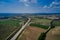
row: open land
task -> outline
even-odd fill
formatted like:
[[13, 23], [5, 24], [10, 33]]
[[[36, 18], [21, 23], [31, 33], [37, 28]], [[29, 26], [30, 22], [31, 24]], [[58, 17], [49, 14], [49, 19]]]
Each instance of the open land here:
[[24, 20], [26, 19], [17, 20], [19, 19], [14, 20], [16, 19], [0, 19], [0, 39], [3, 40], [7, 39], [10, 35], [11, 34], [12, 34], [20, 28], [22, 28], [20, 27], [24, 24]]
[[41, 34], [42, 33], [46, 31], [49, 27], [49, 22], [50, 24], [51, 20], [42, 18], [43, 19], [37, 18], [35, 17], [34, 19], [32, 16], [31, 20], [32, 19], [30, 23], [29, 22], [29, 27], [28, 25], [26, 29], [25, 27], [25, 29], [22, 33], [18, 38], [17, 40], [38, 40], [38, 39]]
[[[52, 19], [57, 18], [55, 16], [51, 17], [51, 15], [50, 16], [45, 15], [41, 17], [40, 15], [39, 16], [36, 16], [36, 15], [35, 16], [28, 16], [28, 18], [31, 18], [31, 20], [25, 29], [22, 31], [21, 35], [18, 36], [17, 40], [38, 40], [39, 36], [41, 35], [41, 33], [46, 32], [48, 28], [51, 26], [50, 23], [52, 21]], [[16, 19], [15, 17], [11, 18], [5, 20], [5, 19], [0, 20], [0, 38], [1, 40], [5, 40], [10, 34], [17, 30], [17, 29], [21, 28], [27, 21], [26, 18], [19, 18], [18, 16]], [[58, 39], [59, 40], [60, 39], [60, 32], [59, 31], [60, 29], [59, 28], [60, 28], [60, 27], [56, 27], [52, 29], [47, 34], [46, 40], [57, 40]], [[60, 25], [60, 22], [58, 23], [58, 22], [53, 22], [57, 24]], [[58, 30], [57, 32], [56, 30]], [[25, 14], [26, 17], [27, 17]], [[59, 29], [59, 30], [58, 30]], [[59, 35], [58, 35], [59, 34]]]
[[43, 30], [45, 29], [35, 27], [29, 26], [27, 26], [27, 27], [23, 32], [18, 38], [17, 40], [38, 40], [39, 35], [46, 30]]
[[46, 40], [60, 40], [60, 27], [56, 27], [52, 29], [47, 33]]

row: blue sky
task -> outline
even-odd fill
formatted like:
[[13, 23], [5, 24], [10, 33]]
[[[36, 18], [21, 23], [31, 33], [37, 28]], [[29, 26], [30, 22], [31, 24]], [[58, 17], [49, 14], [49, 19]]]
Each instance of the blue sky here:
[[0, 13], [60, 13], [60, 0], [0, 0]]

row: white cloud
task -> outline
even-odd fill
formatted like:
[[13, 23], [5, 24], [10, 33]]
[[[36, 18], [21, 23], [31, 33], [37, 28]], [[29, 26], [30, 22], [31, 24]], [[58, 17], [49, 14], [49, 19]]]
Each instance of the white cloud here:
[[19, 2], [30, 2], [30, 0], [19, 0]]
[[49, 6], [45, 5], [44, 4], [43, 8], [60, 8], [60, 2], [53, 1]]
[[48, 8], [48, 6], [46, 5], [42, 8]]
[[60, 8], [60, 2], [52, 2], [49, 7], [50, 8]]
[[28, 2], [33, 3], [37, 3], [37, 0], [19, 0], [19, 2]]
[[19, 0], [19, 2], [21, 2], [26, 6], [30, 6], [30, 1], [28, 0]]
[[29, 2], [29, 0], [24, 0], [24, 2]]
[[[45, 5], [42, 7], [40, 8], [60, 8], [60, 2], [53, 1], [49, 6]], [[26, 6], [32, 6], [29, 4], [36, 3], [37, 3], [37, 0], [19, 0], [19, 2], [21, 2]]]
[[30, 6], [30, 5], [25, 3], [24, 5], [26, 6]]
[[32, 3], [37, 3], [37, 0], [31, 0]]
[[26, 6], [31, 6], [33, 3], [37, 3], [37, 0], [19, 0], [19, 2], [21, 2]]

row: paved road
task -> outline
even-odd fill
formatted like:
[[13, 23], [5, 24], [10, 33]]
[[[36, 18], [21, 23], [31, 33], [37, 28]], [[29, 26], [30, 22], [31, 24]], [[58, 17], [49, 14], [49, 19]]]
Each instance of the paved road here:
[[29, 17], [28, 20], [25, 25], [23, 25], [21, 29], [11, 38], [11, 40], [15, 40], [18, 36], [24, 29], [28, 23], [29, 23], [31, 19]]

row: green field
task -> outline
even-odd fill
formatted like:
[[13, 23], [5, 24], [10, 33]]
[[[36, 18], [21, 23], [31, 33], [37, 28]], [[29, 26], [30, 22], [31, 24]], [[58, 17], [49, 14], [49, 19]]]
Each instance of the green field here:
[[54, 21], [53, 24], [55, 26], [60, 26], [60, 21]]
[[10, 33], [11, 35], [11, 31], [12, 32], [19, 27], [20, 27], [19, 21], [15, 20], [4, 20], [0, 21], [0, 40], [5, 40], [5, 38], [9, 36]]
[[30, 26], [33, 26], [45, 29], [48, 29], [50, 25], [51, 20], [43, 18], [39, 18], [36, 17], [32, 18], [32, 19], [30, 23]]
[[32, 21], [30, 22], [38, 23], [46, 25], [50, 25], [51, 20], [42, 18], [41, 19], [39, 18], [32, 18]]
[[19, 21], [17, 20], [2, 20], [4, 21], [0, 21], [0, 25], [4, 25], [13, 26], [19, 26]]
[[16, 20], [8, 19], [7, 20], [3, 19], [1, 20], [0, 21], [0, 40], [4, 40], [13, 32], [20, 28], [22, 28], [20, 27], [24, 24], [25, 20], [25, 19]]

